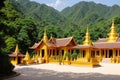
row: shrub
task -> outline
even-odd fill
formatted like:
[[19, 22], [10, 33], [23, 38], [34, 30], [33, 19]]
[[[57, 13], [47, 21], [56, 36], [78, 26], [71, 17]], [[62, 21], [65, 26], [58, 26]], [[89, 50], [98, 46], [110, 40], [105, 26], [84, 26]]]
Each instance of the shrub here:
[[77, 58], [77, 53], [74, 51], [72, 55], [72, 60], [76, 60]]
[[70, 60], [71, 57], [69, 52], [67, 52], [65, 56], [66, 58], [66, 59]]
[[10, 62], [9, 56], [5, 54], [0, 53], [0, 74], [7, 74], [11, 73], [14, 68], [14, 67]]

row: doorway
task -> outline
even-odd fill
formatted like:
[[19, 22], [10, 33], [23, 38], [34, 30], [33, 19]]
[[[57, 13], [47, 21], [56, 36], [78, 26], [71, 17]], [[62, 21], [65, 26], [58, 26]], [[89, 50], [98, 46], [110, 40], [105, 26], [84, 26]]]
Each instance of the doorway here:
[[42, 57], [44, 57], [44, 49], [42, 49]]
[[21, 62], [21, 57], [18, 57], [18, 64], [22, 63]]
[[113, 57], [113, 50], [109, 50], [109, 58]]

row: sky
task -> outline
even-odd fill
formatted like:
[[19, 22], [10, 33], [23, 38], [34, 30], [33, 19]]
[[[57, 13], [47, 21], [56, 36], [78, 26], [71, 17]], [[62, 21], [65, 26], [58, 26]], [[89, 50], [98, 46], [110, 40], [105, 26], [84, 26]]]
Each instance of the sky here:
[[58, 10], [59, 11], [60, 11], [67, 7], [70, 7], [77, 3], [81, 1], [88, 1], [86, 2], [92, 1], [96, 3], [100, 3], [104, 4], [108, 6], [112, 6], [116, 4], [120, 6], [120, 0], [32, 0], [30, 1], [35, 1], [41, 4], [45, 4], [54, 8]]

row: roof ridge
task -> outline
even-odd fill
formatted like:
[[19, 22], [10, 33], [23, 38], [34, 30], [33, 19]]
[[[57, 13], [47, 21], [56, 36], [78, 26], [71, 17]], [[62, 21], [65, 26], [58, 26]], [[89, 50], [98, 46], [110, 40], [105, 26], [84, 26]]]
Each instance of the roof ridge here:
[[66, 38], [54, 38], [58, 40], [64, 39], [72, 38], [74, 37], [68, 37]]
[[64, 45], [68, 45], [73, 38], [72, 36], [71, 39]]

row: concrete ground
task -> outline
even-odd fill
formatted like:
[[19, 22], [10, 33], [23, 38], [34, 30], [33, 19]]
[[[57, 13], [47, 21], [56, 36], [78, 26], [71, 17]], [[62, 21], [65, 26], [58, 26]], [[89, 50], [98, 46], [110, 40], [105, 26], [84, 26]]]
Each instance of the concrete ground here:
[[15, 71], [21, 73], [21, 75], [11, 78], [5, 80], [120, 80], [120, 64], [103, 63], [102, 64], [101, 62], [101, 67], [89, 68], [91, 67], [79, 67], [67, 65], [51, 64], [43, 64], [31, 65], [21, 66], [17, 66], [15, 67]]

